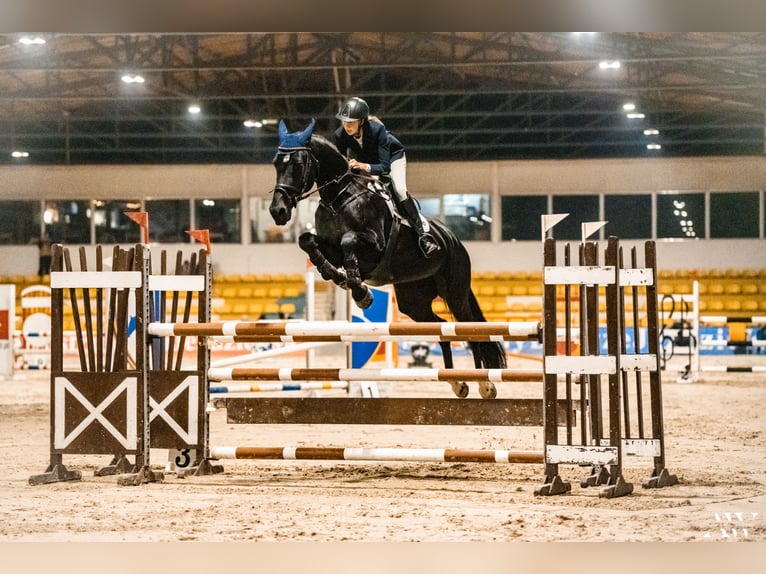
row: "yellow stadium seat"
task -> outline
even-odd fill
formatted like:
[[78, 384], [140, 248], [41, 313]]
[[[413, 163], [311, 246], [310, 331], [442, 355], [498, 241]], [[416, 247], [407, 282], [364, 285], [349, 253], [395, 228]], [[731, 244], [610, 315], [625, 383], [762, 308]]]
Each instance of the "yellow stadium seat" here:
[[723, 283], [714, 282], [709, 284], [707, 290], [707, 294], [714, 295], [720, 295], [724, 294], [725, 290]]
[[256, 318], [260, 317], [264, 310], [264, 306], [263, 303], [257, 302], [252, 302], [248, 304], [247, 311], [250, 316]]
[[720, 299], [711, 299], [706, 302], [706, 311], [713, 312], [718, 312], [724, 310], [724, 302]]
[[526, 296], [528, 292], [527, 284], [523, 283], [515, 283], [511, 285], [511, 296]]
[[236, 289], [236, 296], [239, 298], [251, 298], [253, 294], [253, 288], [249, 286], [241, 286]]
[[296, 313], [296, 308], [295, 304], [291, 303], [284, 303], [279, 306], [279, 311], [282, 316], [286, 318], [292, 317]]
[[285, 297], [299, 297], [301, 294], [300, 288], [296, 287], [285, 287], [283, 295]]

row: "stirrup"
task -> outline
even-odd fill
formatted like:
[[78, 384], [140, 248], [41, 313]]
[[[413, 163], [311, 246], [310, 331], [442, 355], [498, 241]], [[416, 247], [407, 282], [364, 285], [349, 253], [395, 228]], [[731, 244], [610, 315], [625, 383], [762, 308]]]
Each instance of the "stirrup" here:
[[440, 249], [439, 245], [434, 242], [427, 234], [422, 234], [418, 239], [419, 248], [425, 257], [429, 256]]

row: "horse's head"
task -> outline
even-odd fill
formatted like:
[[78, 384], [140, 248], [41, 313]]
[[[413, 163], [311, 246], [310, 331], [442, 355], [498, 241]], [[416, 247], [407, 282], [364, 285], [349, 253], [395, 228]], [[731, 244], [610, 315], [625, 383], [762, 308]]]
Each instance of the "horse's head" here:
[[279, 122], [279, 145], [277, 153], [273, 161], [277, 174], [277, 180], [269, 210], [274, 222], [278, 225], [284, 225], [289, 221], [292, 215], [292, 211], [300, 200], [307, 196], [316, 180], [318, 167], [316, 159], [311, 149], [311, 139], [315, 123], [313, 118], [307, 128], [300, 132], [289, 133], [283, 120]]

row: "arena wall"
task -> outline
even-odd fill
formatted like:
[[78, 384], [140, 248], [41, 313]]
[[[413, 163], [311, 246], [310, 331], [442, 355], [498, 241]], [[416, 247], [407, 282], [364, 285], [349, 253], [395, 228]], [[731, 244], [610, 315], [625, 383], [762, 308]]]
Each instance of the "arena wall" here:
[[[646, 193], [718, 191], [757, 191], [766, 189], [766, 156], [740, 157], [656, 158], [555, 161], [544, 160], [524, 161], [419, 163], [410, 159], [409, 186], [415, 196], [428, 197], [450, 193], [490, 193], [499, 211], [499, 198], [504, 195], [533, 194]], [[133, 166], [20, 166], [0, 167], [0, 200], [63, 198], [79, 199], [174, 198], [205, 197], [235, 198], [266, 197], [275, 182], [272, 165], [241, 165]], [[658, 253], [662, 268], [766, 268], [766, 250], [761, 239], [659, 240]], [[249, 244], [249, 224], [244, 224], [242, 245], [216, 244], [216, 264], [220, 273], [253, 272], [278, 268], [284, 272], [301, 272], [305, 267], [305, 257], [294, 244]], [[533, 241], [501, 242], [497, 223], [490, 242], [465, 242], [476, 270], [526, 270], [539, 268], [539, 244]], [[37, 258], [36, 246], [0, 246], [0, 274], [27, 274], [36, 272]], [[247, 202], [243, 201], [243, 223], [247, 223]]]

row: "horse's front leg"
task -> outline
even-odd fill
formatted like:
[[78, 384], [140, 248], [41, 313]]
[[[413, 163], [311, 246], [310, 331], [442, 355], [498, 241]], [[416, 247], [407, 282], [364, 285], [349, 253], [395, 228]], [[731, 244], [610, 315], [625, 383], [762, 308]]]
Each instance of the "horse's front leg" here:
[[347, 279], [345, 270], [337, 268], [328, 260], [322, 252], [316, 238], [316, 235], [310, 232], [305, 232], [299, 236], [299, 245], [302, 250], [307, 253], [310, 260], [320, 274], [323, 279], [332, 281], [339, 286], [345, 289], [347, 288]]
[[372, 303], [373, 297], [370, 290], [362, 281], [356, 251], [357, 247], [361, 241], [359, 235], [354, 232], [349, 231], [342, 236], [340, 244], [344, 259], [344, 267], [346, 272], [347, 284], [351, 292], [353, 298], [359, 308], [364, 309], [368, 308]]

